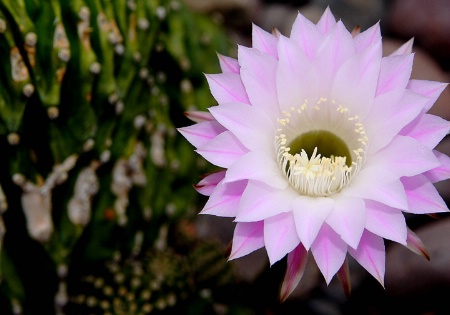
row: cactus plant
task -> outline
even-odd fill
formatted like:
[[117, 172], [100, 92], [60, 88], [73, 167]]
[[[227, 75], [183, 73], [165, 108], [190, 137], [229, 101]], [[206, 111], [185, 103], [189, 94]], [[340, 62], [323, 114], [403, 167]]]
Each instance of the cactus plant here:
[[183, 112], [188, 110], [203, 109], [212, 103], [202, 72], [217, 72], [214, 57], [214, 51], [225, 52], [229, 47], [221, 28], [206, 17], [191, 14], [180, 1], [158, 0], [5, 0], [0, 2], [0, 150], [0, 234], [1, 254], [0, 313], [5, 314], [62, 314], [69, 300], [71, 274], [84, 274], [79, 269], [100, 262], [113, 261], [114, 253], [120, 252], [123, 257], [137, 257], [133, 245], [136, 237], [140, 238], [140, 251], [154, 253], [144, 259], [149, 262], [162, 255], [157, 249], [170, 247], [166, 240], [168, 231], [174, 223], [194, 213], [196, 200], [190, 186], [193, 176], [203, 168], [187, 143], [176, 135], [175, 128], [187, 124]]

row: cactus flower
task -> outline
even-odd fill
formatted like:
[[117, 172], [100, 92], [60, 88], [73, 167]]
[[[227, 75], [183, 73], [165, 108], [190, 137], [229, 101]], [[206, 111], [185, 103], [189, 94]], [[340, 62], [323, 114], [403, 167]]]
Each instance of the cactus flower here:
[[450, 123], [439, 117], [426, 113], [447, 85], [443, 83], [410, 79], [413, 61], [411, 40], [389, 56], [382, 57], [382, 44], [379, 23], [361, 33], [352, 35], [327, 9], [318, 23], [314, 24], [299, 13], [288, 38], [276, 31], [269, 33], [253, 25], [252, 48], [239, 46], [237, 59], [219, 56], [222, 73], [206, 75], [212, 93], [219, 105], [209, 108], [209, 113], [190, 113], [197, 123], [179, 130], [205, 159], [224, 170], [206, 176], [196, 187], [199, 192], [210, 197], [201, 213], [234, 218], [236, 223], [230, 259], [239, 258], [265, 246], [271, 265], [287, 255], [287, 269], [281, 292], [281, 299], [285, 300], [300, 281], [308, 256], [312, 255], [327, 283], [337, 274], [348, 287], [347, 252], [383, 285], [385, 269], [385, 254], [384, 239], [396, 241], [427, 257], [425, 248], [415, 234], [407, 228], [404, 213], [420, 214], [446, 212], [448, 208], [432, 184], [450, 177], [450, 158], [433, 149], [450, 130]]

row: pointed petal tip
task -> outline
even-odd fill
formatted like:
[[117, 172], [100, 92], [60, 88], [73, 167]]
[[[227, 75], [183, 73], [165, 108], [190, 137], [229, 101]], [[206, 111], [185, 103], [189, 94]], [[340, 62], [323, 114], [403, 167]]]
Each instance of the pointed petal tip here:
[[349, 267], [348, 262], [348, 258], [346, 258], [343, 264], [339, 270], [337, 274], [339, 280], [342, 286], [347, 299], [350, 298], [351, 292], [351, 284]]
[[294, 290], [302, 279], [306, 266], [309, 254], [305, 249], [302, 244], [299, 244], [293, 251], [288, 254], [287, 261], [287, 267], [284, 279], [281, 287], [280, 294], [280, 302], [284, 302]]
[[430, 255], [422, 241], [413, 231], [408, 228], [407, 240], [406, 247], [413, 252], [423, 257], [429, 261], [431, 260]]

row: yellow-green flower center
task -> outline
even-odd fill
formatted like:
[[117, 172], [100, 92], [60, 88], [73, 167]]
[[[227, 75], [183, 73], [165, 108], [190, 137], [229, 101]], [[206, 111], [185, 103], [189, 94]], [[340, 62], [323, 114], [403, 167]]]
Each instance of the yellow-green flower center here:
[[312, 196], [328, 196], [338, 192], [350, 183], [352, 178], [360, 169], [364, 159], [367, 147], [368, 139], [358, 116], [349, 116], [348, 109], [340, 104], [336, 105], [334, 101], [330, 102], [322, 98], [311, 107], [306, 100], [300, 107], [291, 107], [289, 112], [283, 112], [283, 117], [278, 119], [279, 128], [275, 137], [275, 145], [277, 158], [281, 169], [285, 174], [291, 185], [301, 194]]

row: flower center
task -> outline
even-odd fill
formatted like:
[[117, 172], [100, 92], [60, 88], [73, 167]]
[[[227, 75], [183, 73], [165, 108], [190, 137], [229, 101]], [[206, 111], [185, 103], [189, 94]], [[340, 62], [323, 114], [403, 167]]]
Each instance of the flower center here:
[[283, 118], [278, 119], [279, 128], [275, 137], [275, 145], [278, 162], [290, 183], [299, 193], [311, 196], [328, 196], [337, 192], [349, 184], [361, 167], [364, 159], [368, 141], [363, 125], [359, 121], [358, 116], [349, 116], [348, 109], [340, 104], [336, 106], [336, 102], [321, 98], [311, 107], [306, 100], [299, 108], [292, 107], [289, 112], [283, 112]]

